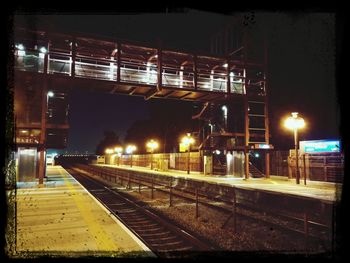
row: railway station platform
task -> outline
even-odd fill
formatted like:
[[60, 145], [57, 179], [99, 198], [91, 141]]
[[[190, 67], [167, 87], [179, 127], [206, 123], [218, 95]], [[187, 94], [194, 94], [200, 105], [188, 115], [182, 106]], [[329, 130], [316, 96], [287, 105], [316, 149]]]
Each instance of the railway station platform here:
[[192, 180], [207, 181], [207, 182], [234, 186], [251, 190], [260, 190], [287, 195], [299, 196], [317, 199], [327, 203], [331, 203], [339, 201], [341, 200], [342, 184], [306, 180], [306, 185], [305, 185], [302, 177], [299, 185], [296, 184], [295, 179], [289, 179], [286, 177], [271, 175], [269, 179], [263, 178], [251, 178], [246, 180], [243, 178], [238, 178], [233, 176], [211, 175], [207, 175], [197, 172], [191, 172], [188, 175], [186, 171], [173, 170], [163, 171], [150, 170], [150, 168], [145, 167], [121, 165], [95, 164], [97, 166], [115, 167], [115, 168], [146, 173], [168, 176], [179, 177], [184, 177]]
[[72, 257], [81, 256], [132, 257], [154, 257], [153, 253], [131, 232], [103, 206], [77, 181], [65, 170], [60, 166], [47, 166], [47, 178], [44, 183], [44, 187], [38, 188], [37, 183], [17, 183], [17, 212], [16, 221], [17, 225], [16, 244], [16, 257], [57, 256]]

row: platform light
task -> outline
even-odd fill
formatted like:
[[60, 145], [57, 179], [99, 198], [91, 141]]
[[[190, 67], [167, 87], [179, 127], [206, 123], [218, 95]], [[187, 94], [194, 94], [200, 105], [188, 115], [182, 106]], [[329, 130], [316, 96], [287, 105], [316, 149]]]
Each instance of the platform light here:
[[151, 140], [147, 142], [146, 147], [150, 150], [151, 154], [151, 170], [153, 170], [153, 154], [154, 150], [158, 148], [159, 146], [158, 142], [154, 141], [156, 140], [151, 139]]
[[50, 97], [54, 97], [54, 93], [52, 91], [48, 91], [47, 96]]
[[113, 149], [107, 148], [105, 151], [106, 154], [112, 154], [114, 152]]
[[151, 139], [152, 140], [148, 141], [146, 145], [151, 151], [152, 152], [159, 147], [158, 141], [157, 143], [155, 140]]
[[131, 154], [136, 150], [136, 146], [134, 145], [128, 145], [126, 148], [126, 152], [127, 154]]
[[228, 67], [228, 63], [226, 63], [222, 65], [224, 66], [222, 67], [227, 68]]
[[41, 47], [40, 49], [40, 53], [46, 54], [47, 53], [47, 49], [45, 47]]
[[23, 44], [18, 44], [17, 46], [16, 44], [17, 49], [21, 51], [23, 51], [25, 48]]
[[22, 57], [26, 55], [25, 48], [23, 44], [18, 44], [15, 46], [17, 49], [17, 55], [20, 57]]
[[116, 147], [115, 146], [114, 151], [118, 154], [122, 153], [123, 149], [122, 147]]
[[190, 133], [187, 133], [187, 135], [183, 137], [181, 141], [186, 147], [188, 151], [187, 166], [187, 174], [191, 173], [190, 172], [190, 150], [191, 144], [195, 143], [194, 142], [194, 140], [190, 135]]
[[117, 166], [118, 165], [119, 167], [120, 163], [120, 158], [122, 154], [123, 148], [121, 147], [115, 147], [114, 150], [117, 154], [118, 158]]
[[130, 167], [132, 167], [132, 161], [133, 153], [136, 149], [136, 146], [134, 145], [128, 145], [126, 148], [126, 153], [131, 155], [130, 160]]
[[224, 118], [225, 130], [227, 130], [227, 115], [228, 109], [226, 105], [224, 105], [220, 108], [222, 109], [224, 114]]
[[224, 114], [227, 114], [227, 107], [228, 106], [224, 105], [220, 108], [224, 111]]
[[215, 150], [215, 152], [218, 156], [221, 152], [220, 150]]
[[190, 136], [190, 133], [186, 133], [188, 134], [182, 138], [181, 142], [187, 146], [189, 146], [189, 145], [194, 143], [194, 139]]
[[305, 126], [305, 122], [303, 118], [298, 117], [298, 112], [292, 112], [291, 115], [293, 115], [289, 117], [285, 120], [284, 125], [287, 128], [292, 130], [304, 128]]
[[[299, 117], [298, 116], [298, 112], [292, 112], [291, 115], [293, 116], [288, 117], [284, 122], [284, 126], [288, 129], [293, 130], [294, 134], [295, 158], [296, 156], [296, 183], [299, 184], [300, 184], [300, 177], [298, 159], [298, 130], [304, 128], [305, 126], [305, 122], [303, 118]], [[304, 178], [304, 184], [306, 184], [306, 178]]]
[[258, 157], [259, 159], [260, 155], [259, 153], [255, 153], [254, 155], [257, 159]]

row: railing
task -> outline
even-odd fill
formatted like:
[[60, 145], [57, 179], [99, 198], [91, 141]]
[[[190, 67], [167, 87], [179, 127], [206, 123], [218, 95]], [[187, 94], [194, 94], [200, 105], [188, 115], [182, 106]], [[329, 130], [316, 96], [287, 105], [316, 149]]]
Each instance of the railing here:
[[137, 45], [113, 40], [99, 39], [83, 36], [76, 36], [52, 33], [32, 31], [24, 29], [16, 30], [15, 66], [16, 70], [42, 73], [47, 74], [60, 74], [73, 77], [110, 81], [128, 84], [136, 84], [158, 86], [180, 89], [239, 94], [251, 94], [265, 96], [265, 79], [262, 66], [245, 61], [202, 55], [198, 55]]
[[[84, 78], [117, 81], [117, 64], [115, 60], [100, 59], [81, 57], [77, 56], [75, 60], [75, 77]], [[122, 82], [156, 85], [158, 81], [157, 74], [157, 68], [129, 62], [121, 62], [120, 77]], [[162, 86], [169, 87], [194, 89], [194, 73], [189, 71], [164, 67], [162, 71]], [[70, 54], [57, 53], [53, 52], [48, 55], [48, 74], [57, 74], [72, 75], [72, 58]], [[227, 92], [227, 82], [226, 77], [221, 74], [204, 74], [198, 73], [197, 88], [200, 90], [220, 92]], [[17, 55], [16, 60], [15, 69], [23, 71], [27, 71], [44, 73], [44, 58], [39, 56], [40, 52], [31, 52], [24, 55]], [[231, 92], [240, 94], [244, 93], [242, 78], [238, 80], [231, 79]]]

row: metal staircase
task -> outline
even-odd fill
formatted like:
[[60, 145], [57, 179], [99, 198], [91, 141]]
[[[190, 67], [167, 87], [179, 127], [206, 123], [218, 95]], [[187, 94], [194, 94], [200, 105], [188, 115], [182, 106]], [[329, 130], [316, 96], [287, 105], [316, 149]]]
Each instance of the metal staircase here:
[[[249, 146], [257, 144], [269, 144], [268, 123], [267, 99], [265, 85], [265, 77], [261, 70], [254, 69], [256, 70], [246, 69], [246, 79], [249, 79], [246, 84], [246, 112], [246, 124], [248, 144]], [[256, 80], [253, 83], [252, 80]]]
[[256, 167], [250, 162], [249, 164], [249, 168], [250, 176], [256, 178], [264, 177], [264, 174]]

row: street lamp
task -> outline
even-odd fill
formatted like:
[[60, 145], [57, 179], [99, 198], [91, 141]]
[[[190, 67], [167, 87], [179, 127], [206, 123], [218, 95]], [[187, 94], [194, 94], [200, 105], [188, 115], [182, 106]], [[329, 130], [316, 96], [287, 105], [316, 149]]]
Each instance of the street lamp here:
[[183, 145], [187, 148], [188, 152], [187, 163], [187, 174], [191, 173], [190, 172], [190, 148], [191, 144], [195, 143], [194, 142], [194, 140], [190, 135], [190, 133], [187, 133], [187, 136], [183, 137], [181, 141]]
[[113, 149], [107, 148], [105, 151], [106, 154], [112, 154], [113, 153]]
[[132, 167], [132, 161], [133, 153], [136, 149], [136, 146], [134, 145], [128, 145], [126, 149], [126, 153], [128, 154], [132, 154], [131, 155], [130, 167]]
[[298, 117], [298, 112], [292, 112], [291, 115], [293, 116], [288, 117], [284, 122], [284, 126], [289, 129], [294, 131], [294, 143], [295, 147], [296, 165], [296, 184], [300, 184], [300, 175], [299, 171], [298, 154], [298, 129], [302, 129], [305, 125], [304, 119], [300, 117]]
[[123, 150], [123, 148], [121, 147], [115, 147], [114, 150], [117, 154], [118, 158], [118, 162], [117, 164], [119, 167], [120, 163], [120, 160], [121, 154]]
[[152, 139], [151, 140], [147, 142], [146, 147], [150, 150], [151, 154], [151, 171], [153, 168], [153, 154], [154, 150], [158, 148], [159, 145], [158, 142], [157, 142]]

